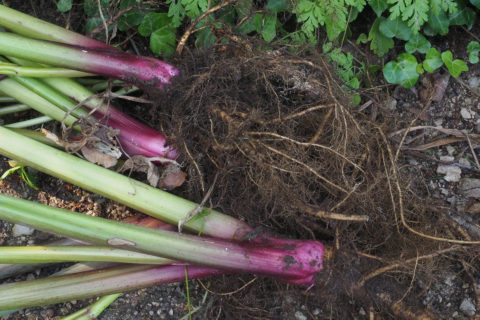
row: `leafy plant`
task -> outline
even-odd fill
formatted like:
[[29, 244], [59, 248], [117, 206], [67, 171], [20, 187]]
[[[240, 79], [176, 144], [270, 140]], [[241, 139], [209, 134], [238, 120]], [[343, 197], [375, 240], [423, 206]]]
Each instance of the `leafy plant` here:
[[397, 61], [392, 61], [387, 63], [383, 69], [383, 73], [386, 80], [390, 83], [399, 84], [406, 88], [412, 87], [417, 81], [419, 77], [419, 66], [422, 67], [418, 63], [416, 57], [410, 54], [405, 53], [398, 55]]
[[11, 168], [4, 172], [2, 176], [0, 177], [0, 181], [11, 175], [11, 174], [18, 173], [24, 182], [29, 186], [35, 190], [39, 190], [39, 189], [36, 185], [37, 181], [37, 177], [36, 172], [32, 170], [34, 169], [28, 168], [26, 168], [25, 165], [13, 160], [8, 161], [8, 162]]
[[473, 64], [477, 63], [479, 62], [480, 44], [480, 43], [476, 41], [472, 41], [468, 44], [467, 48], [467, 52], [469, 55], [469, 62]]

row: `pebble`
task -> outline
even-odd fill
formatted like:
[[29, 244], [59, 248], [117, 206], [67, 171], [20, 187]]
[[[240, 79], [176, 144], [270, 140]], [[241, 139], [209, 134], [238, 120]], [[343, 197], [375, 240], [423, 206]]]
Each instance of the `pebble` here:
[[466, 108], [461, 108], [460, 113], [463, 119], [468, 120], [473, 118], [473, 112]]
[[439, 165], [436, 172], [439, 174], [445, 174], [444, 179], [449, 182], [457, 182], [460, 180], [462, 171], [459, 167], [451, 165]]
[[461, 311], [467, 316], [471, 317], [475, 315], [476, 311], [476, 310], [475, 306], [469, 298], [465, 298], [462, 302], [460, 306], [460, 311]]
[[16, 237], [26, 235], [31, 235], [36, 230], [32, 228], [31, 227], [18, 224], [16, 224], [13, 226], [12, 233], [14, 237]]
[[468, 81], [468, 85], [472, 88], [480, 87], [480, 77], [471, 77]]
[[294, 317], [295, 315], [295, 319], [298, 320], [307, 320], [307, 317], [300, 311], [296, 311]]
[[460, 180], [459, 191], [463, 196], [470, 198], [480, 198], [480, 179], [468, 178], [464, 178]]
[[173, 313], [173, 309], [170, 309], [168, 312], [169, 315], [172, 316], [173, 316], [174, 312]]

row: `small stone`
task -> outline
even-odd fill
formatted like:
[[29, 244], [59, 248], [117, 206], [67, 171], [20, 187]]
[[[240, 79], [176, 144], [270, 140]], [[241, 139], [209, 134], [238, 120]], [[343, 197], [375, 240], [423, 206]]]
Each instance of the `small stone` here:
[[312, 313], [316, 316], [320, 314], [320, 309], [319, 308], [315, 308]]
[[447, 276], [445, 280], [444, 281], [445, 284], [449, 286], [452, 286], [453, 284], [453, 276]]
[[150, 316], [153, 316], [154, 314], [154, 312], [150, 310], [149, 313]]
[[393, 98], [391, 98], [387, 103], [386, 105], [387, 109], [391, 111], [395, 111], [397, 106], [397, 100]]
[[307, 317], [300, 311], [296, 311], [294, 317], [295, 315], [295, 319], [298, 320], [307, 320]]
[[32, 228], [31, 227], [18, 224], [16, 224], [13, 226], [12, 233], [14, 237], [15, 237], [27, 235], [31, 235], [36, 230]]
[[469, 109], [465, 108], [461, 108], [460, 113], [463, 119], [468, 120], [473, 118], [473, 114], [472, 113]]
[[170, 309], [168, 312], [169, 316], [173, 316], [173, 313], [174, 315], [173, 309]]
[[452, 315], [453, 319], [454, 318], [458, 317], [458, 313], [456, 310]]
[[480, 198], [480, 179], [468, 178], [464, 178], [460, 180], [459, 188], [459, 192], [464, 196], [470, 198]]
[[468, 81], [468, 85], [472, 88], [480, 87], [480, 77], [471, 77]]
[[359, 313], [360, 315], [365, 316], [366, 314], [365, 310], [362, 308], [360, 308]]
[[450, 145], [447, 145], [446, 149], [448, 154], [451, 156], [456, 152], [456, 149]]
[[471, 168], [471, 164], [467, 159], [463, 158], [460, 158], [458, 162], [463, 165], [467, 168]]
[[460, 306], [460, 311], [461, 311], [467, 316], [471, 317], [475, 315], [476, 311], [476, 310], [475, 306], [469, 298], [465, 298], [462, 302]]
[[451, 165], [439, 165], [437, 168], [437, 173], [440, 174], [445, 174], [444, 179], [449, 182], [457, 182], [460, 180], [462, 171], [459, 167]]

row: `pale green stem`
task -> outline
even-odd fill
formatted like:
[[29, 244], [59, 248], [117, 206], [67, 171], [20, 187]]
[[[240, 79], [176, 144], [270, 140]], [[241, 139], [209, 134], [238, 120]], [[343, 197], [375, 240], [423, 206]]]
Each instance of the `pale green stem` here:
[[61, 27], [12, 9], [2, 5], [0, 5], [0, 26], [8, 29], [16, 33], [24, 35], [33, 38], [68, 43], [73, 45], [102, 47], [114, 49], [87, 37]]
[[46, 137], [42, 132], [34, 130], [19, 128], [9, 128], [13, 131], [30, 138], [47, 145], [57, 148], [61, 148], [61, 146], [57, 144], [52, 140]]
[[[64, 120], [65, 112], [37, 94], [20, 84], [16, 81], [12, 79], [5, 79], [0, 81], [0, 91], [14, 98], [18, 101], [22, 103], [27, 105], [41, 113], [54, 119], [61, 122]], [[65, 118], [64, 123], [68, 126], [72, 125], [77, 119], [73, 116], [69, 116]]]
[[122, 295], [122, 293], [114, 294], [102, 297], [92, 304], [68, 316], [62, 318], [59, 320], [90, 320], [95, 319], [111, 304], [118, 298]]
[[0, 63], [0, 74], [12, 76], [20, 76], [37, 78], [52, 77], [66, 78], [83, 77], [93, 76], [93, 74], [69, 69], [61, 68], [38, 68], [24, 67], [13, 64], [7, 63]]
[[[57, 107], [63, 110], [63, 114], [65, 114], [65, 111], [71, 111], [71, 115], [77, 119], [88, 115], [88, 111], [81, 107], [77, 108], [73, 110], [78, 104], [67, 96], [61, 93], [44, 82], [37, 79], [25, 77], [12, 77], [13, 80], [37, 94]], [[69, 82], [73, 80], [62, 78], [57, 78], [60, 82], [64, 81]]]
[[30, 109], [30, 107], [24, 104], [14, 104], [16, 105], [12, 105], [0, 108], [0, 116], [11, 114], [13, 113], [25, 111]]
[[20, 247], [8, 246], [6, 247], [0, 247], [0, 263], [5, 264], [27, 264], [71, 262], [109, 262], [139, 264], [161, 264], [172, 263], [172, 260], [141, 253], [125, 250], [108, 247], [84, 246], [32, 246]]
[[[33, 168], [117, 201], [142, 212], [175, 225], [186, 217], [188, 213], [194, 210], [198, 210], [196, 204], [171, 194], [99, 166], [21, 135], [3, 127], [0, 127], [0, 153]], [[245, 234], [251, 230], [246, 224], [238, 220], [211, 209], [203, 208], [196, 219], [192, 219], [185, 223], [186, 228], [208, 235], [226, 239], [242, 239]]]
[[[18, 101], [14, 99], [14, 98], [6, 96], [0, 96], [0, 103], [14, 103]], [[0, 92], [0, 94], [4, 94], [2, 93]]]
[[10, 128], [14, 128], [18, 129], [25, 128], [42, 124], [53, 120], [51, 117], [47, 116], [36, 117], [38, 118], [29, 119], [27, 120], [14, 123], [5, 125], [3, 126]]

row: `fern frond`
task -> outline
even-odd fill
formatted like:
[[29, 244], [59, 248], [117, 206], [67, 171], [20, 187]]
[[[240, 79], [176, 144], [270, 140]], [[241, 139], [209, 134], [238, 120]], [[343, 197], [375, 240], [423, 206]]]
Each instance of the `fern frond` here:
[[[421, 26], [428, 20], [428, 13], [430, 9], [430, 5], [429, 0], [388, 0], [388, 4], [389, 3], [394, 5], [390, 8], [390, 19], [395, 19], [399, 17], [404, 21], [406, 21], [411, 29], [416, 33], [420, 30]], [[453, 1], [451, 0], [445, 0], [448, 1]]]

